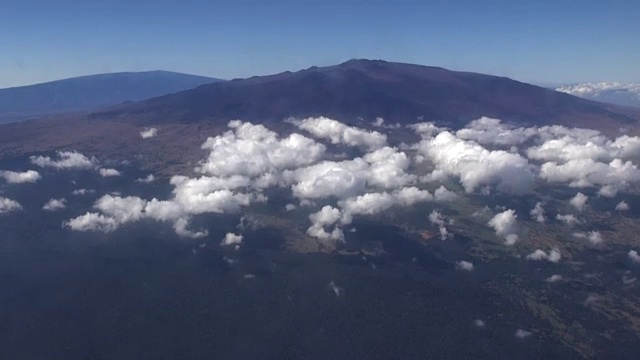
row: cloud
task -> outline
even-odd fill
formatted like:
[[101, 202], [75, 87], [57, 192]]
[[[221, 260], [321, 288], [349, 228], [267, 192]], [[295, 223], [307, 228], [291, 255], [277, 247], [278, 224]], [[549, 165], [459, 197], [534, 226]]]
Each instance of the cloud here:
[[4, 171], [0, 171], [0, 177], [3, 177], [7, 183], [13, 184], [28, 183], [33, 183], [42, 178], [40, 174], [36, 171], [32, 170], [29, 170], [25, 172]]
[[44, 205], [42, 209], [46, 211], [55, 211], [60, 210], [66, 208], [66, 199], [62, 198], [63, 199], [51, 199]]
[[528, 331], [521, 329], [517, 329], [517, 330], [515, 333], [515, 337], [519, 338], [520, 339], [524, 339], [529, 337], [533, 334], [529, 331]]
[[556, 220], [563, 222], [570, 226], [572, 226], [581, 223], [581, 221], [575, 216], [571, 214], [557, 214], [556, 216]]
[[141, 183], [150, 183], [156, 180], [153, 174], [150, 174], [143, 178], [140, 178], [136, 179], [136, 182]]
[[88, 212], [84, 215], [77, 217], [63, 223], [63, 226], [71, 228], [72, 230], [81, 231], [93, 231], [110, 232], [115, 230], [118, 226], [117, 221], [113, 218], [108, 217], [101, 214]]
[[16, 201], [8, 198], [2, 197], [0, 195], [0, 215], [7, 214], [11, 212], [17, 211], [22, 209], [22, 206]]
[[340, 297], [344, 294], [344, 289], [336, 284], [335, 281], [331, 281], [328, 285], [329, 289], [335, 294], [335, 296], [339, 298]]
[[534, 182], [534, 176], [527, 160], [519, 155], [500, 150], [490, 151], [474, 142], [460, 139], [450, 132], [446, 131], [439, 133], [435, 138], [424, 139], [415, 147], [419, 153], [432, 161], [435, 167], [435, 172], [455, 176], [459, 178], [466, 192], [470, 193], [483, 186], [495, 186], [498, 191], [514, 194], [523, 194], [529, 192]]
[[208, 235], [208, 231], [204, 230], [198, 231], [193, 231], [188, 229], [189, 222], [189, 218], [179, 218], [174, 222], [173, 227], [177, 235], [183, 237], [196, 239], [194, 238], [200, 238], [204, 237]]
[[551, 283], [554, 283], [559, 282], [564, 280], [562, 276], [558, 274], [553, 274], [548, 278], [544, 281]]
[[291, 122], [299, 128], [312, 134], [314, 137], [331, 141], [332, 144], [340, 144], [372, 150], [386, 146], [387, 136], [376, 131], [369, 131], [355, 127], [351, 127], [335, 120], [324, 117], [317, 118], [308, 118], [301, 120], [291, 120]]
[[81, 195], [85, 195], [91, 193], [95, 193], [95, 191], [94, 189], [90, 189], [80, 188], [82, 189], [77, 189], [72, 192], [72, 194], [77, 196]]
[[537, 202], [534, 207], [530, 212], [531, 217], [535, 219], [537, 222], [541, 223], [545, 223], [546, 221], [545, 212], [542, 206], [542, 202]]
[[297, 207], [295, 204], [289, 203], [285, 205], [285, 211], [292, 211], [298, 208]]
[[461, 139], [475, 141], [480, 144], [485, 145], [500, 145], [504, 146], [519, 145], [525, 142], [530, 138], [538, 133], [537, 129], [533, 128], [516, 128], [503, 124], [500, 119], [482, 117], [471, 122], [464, 128], [457, 131], [456, 136]]
[[243, 241], [243, 236], [232, 233], [227, 233], [221, 243], [221, 245], [225, 246], [232, 245], [240, 245]]
[[146, 139], [155, 137], [156, 135], [157, 137], [157, 129], [155, 128], [147, 128], [139, 133], [142, 139]]
[[587, 238], [589, 242], [594, 245], [598, 245], [602, 243], [604, 241], [601, 234], [597, 231], [591, 231], [587, 234]]
[[480, 319], [476, 319], [475, 321], [474, 319], [474, 325], [480, 328], [485, 327], [486, 325], [485, 321], [484, 321]]
[[307, 230], [307, 234], [318, 239], [323, 240], [341, 241], [344, 240], [344, 234], [340, 228], [336, 227], [330, 232], [325, 231], [325, 226], [330, 226], [335, 224], [342, 218], [342, 214], [339, 209], [327, 205], [317, 212], [309, 215], [309, 219], [313, 225]]
[[89, 169], [97, 167], [97, 160], [94, 158], [89, 158], [82, 154], [74, 151], [57, 151], [58, 160], [55, 160], [47, 156], [31, 156], [30, 159], [33, 164], [42, 167], [52, 167], [58, 169]]
[[633, 262], [638, 263], [640, 264], [640, 256], [637, 251], [634, 250], [630, 250], [628, 254], [629, 257]]
[[557, 248], [553, 248], [548, 255], [545, 251], [538, 249], [532, 253], [526, 256], [527, 260], [540, 261], [547, 261], [553, 263], [558, 263], [561, 259], [561, 253]]
[[623, 200], [624, 201], [622, 201], [616, 205], [615, 210], [618, 211], [626, 211], [630, 209], [629, 205]]
[[110, 168], [100, 168], [99, 170], [99, 174], [103, 177], [111, 177], [120, 176], [121, 174], [118, 170]]
[[518, 239], [516, 232], [516, 222], [517, 216], [514, 210], [509, 209], [495, 215], [487, 224], [495, 230], [497, 236], [504, 237], [506, 245], [513, 245]]
[[468, 262], [468, 261], [463, 260], [456, 263], [456, 265], [457, 269], [467, 271], [472, 271], [474, 270], [474, 266], [472, 262]]
[[441, 238], [441, 240], [445, 240], [452, 236], [451, 235], [448, 231], [446, 227], [446, 222], [444, 218], [441, 213], [436, 210], [433, 210], [429, 215], [429, 219], [431, 223], [438, 226], [439, 227], [439, 231]]
[[636, 83], [603, 82], [597, 83], [582, 83], [563, 86], [556, 89], [556, 91], [562, 92], [581, 97], [590, 98], [596, 98], [613, 93], [625, 93], [640, 102], [640, 84]]
[[585, 207], [586, 203], [589, 197], [580, 192], [578, 192], [574, 197], [570, 199], [569, 203], [579, 211], [583, 211]]
[[400, 206], [407, 207], [419, 202], [432, 200], [433, 196], [426, 190], [421, 190], [415, 187], [408, 187], [389, 193], [385, 192], [381, 193], [368, 193], [359, 196], [346, 199], [337, 203], [342, 209], [343, 215], [342, 219], [343, 223], [351, 223], [351, 218], [355, 215], [374, 215], [386, 210], [394, 206]]

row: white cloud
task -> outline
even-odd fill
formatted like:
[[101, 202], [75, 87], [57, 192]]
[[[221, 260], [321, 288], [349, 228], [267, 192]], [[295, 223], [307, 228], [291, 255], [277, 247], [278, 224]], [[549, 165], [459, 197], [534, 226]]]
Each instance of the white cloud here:
[[324, 117], [317, 118], [308, 118], [301, 120], [292, 120], [291, 122], [299, 128], [308, 132], [317, 138], [330, 140], [332, 144], [340, 144], [367, 149], [376, 149], [386, 146], [387, 136], [376, 131], [369, 131], [355, 127], [351, 127], [335, 120]]
[[232, 245], [240, 245], [243, 241], [243, 236], [232, 233], [227, 233], [221, 243], [221, 245], [225, 246]]
[[591, 231], [587, 234], [587, 238], [589, 242], [594, 245], [598, 245], [602, 243], [604, 241], [601, 234], [597, 231]]
[[7, 183], [13, 184], [28, 183], [33, 183], [40, 179], [41, 179], [41, 175], [37, 171], [29, 170], [25, 172], [4, 171], [0, 171], [0, 177], [3, 177]]
[[550, 283], [554, 283], [558, 282], [563, 281], [563, 277], [561, 275], [557, 274], [553, 274], [553, 275], [546, 279], [545, 281], [549, 282]]
[[52, 167], [58, 169], [90, 169], [97, 166], [97, 160], [94, 158], [89, 158], [82, 154], [74, 151], [57, 151], [58, 159], [55, 160], [47, 156], [31, 156], [30, 159], [33, 164], [42, 167]]
[[499, 150], [495, 151], [490, 151], [474, 142], [460, 139], [450, 132], [446, 131], [440, 133], [434, 138], [422, 140], [416, 147], [418, 152], [433, 162], [435, 166], [435, 171], [444, 174], [457, 176], [468, 194], [479, 188], [485, 186], [494, 186], [501, 192], [516, 194], [523, 194], [529, 192], [533, 184], [534, 176], [527, 160], [519, 155]]
[[633, 250], [630, 250], [628, 254], [629, 258], [634, 262], [636, 263], [640, 263], [640, 256], [637, 251]]
[[545, 251], [538, 249], [533, 252], [525, 257], [529, 260], [538, 261], [547, 261], [553, 263], [558, 263], [561, 259], [561, 255], [560, 251], [556, 248], [554, 248], [547, 254]]
[[515, 331], [515, 336], [520, 339], [524, 339], [529, 337], [533, 334], [529, 331], [528, 331], [521, 329], [517, 329], [516, 333]]
[[298, 208], [297, 207], [295, 204], [289, 203], [285, 205], [285, 211], [292, 211]]
[[432, 200], [433, 196], [426, 190], [421, 190], [415, 187], [408, 187], [389, 193], [385, 192], [381, 193], [368, 193], [355, 197], [349, 198], [338, 203], [343, 211], [342, 221], [345, 223], [351, 223], [351, 218], [355, 215], [374, 215], [386, 210], [394, 206], [402, 206], [407, 207], [419, 202]]
[[530, 212], [531, 217], [535, 219], [537, 222], [541, 223], [545, 223], [546, 221], [545, 212], [542, 206], [542, 202], [537, 202], [534, 207]]
[[77, 189], [72, 192], [72, 194], [77, 196], [82, 195], [90, 194], [91, 193], [95, 193], [95, 191], [94, 189], [90, 189], [80, 188], [82, 189]]
[[516, 232], [516, 222], [517, 216], [514, 210], [508, 209], [503, 212], [496, 214], [487, 224], [494, 229], [497, 235], [504, 238], [507, 245], [513, 245], [518, 239]]
[[441, 238], [441, 240], [445, 240], [449, 238], [451, 235], [448, 231], [446, 227], [447, 222], [446, 222], [444, 218], [440, 212], [436, 210], [433, 210], [429, 215], [429, 219], [431, 223], [438, 226], [439, 227], [439, 231]]
[[520, 145], [539, 132], [534, 128], [516, 128], [505, 125], [498, 119], [483, 117], [469, 123], [466, 127], [457, 131], [456, 136], [461, 139], [475, 141], [480, 144], [485, 145], [500, 145], [505, 146]]
[[474, 266], [472, 262], [468, 262], [468, 261], [463, 260], [456, 263], [456, 267], [460, 270], [468, 271], [472, 271], [474, 270]]
[[616, 205], [615, 210], [618, 211], [626, 211], [630, 209], [629, 205], [623, 200], [624, 201], [622, 201]]
[[454, 192], [449, 190], [445, 187], [442, 185], [434, 191], [434, 197], [435, 201], [440, 202], [447, 202], [455, 200], [457, 198], [457, 194]]
[[574, 197], [570, 199], [569, 203], [579, 211], [583, 211], [585, 207], [586, 203], [589, 197], [580, 192], [578, 192]]
[[157, 129], [155, 128], [147, 128], [139, 133], [142, 139], [146, 139], [151, 138], [157, 136]]
[[630, 97], [640, 101], [640, 84], [636, 83], [603, 82], [597, 83], [582, 83], [563, 86], [556, 89], [558, 91], [581, 97], [590, 98], [594, 98], [596, 99], [605, 95], [616, 93], [620, 94], [621, 93], [626, 94]]
[[2, 197], [0, 195], [0, 215], [6, 214], [12, 212], [17, 211], [22, 209], [22, 206], [16, 201], [8, 198]]
[[118, 170], [110, 168], [100, 168], [99, 170], [99, 174], [103, 177], [111, 177], [120, 176], [121, 174]]
[[204, 237], [208, 235], [208, 231], [204, 230], [200, 231], [193, 231], [188, 229], [189, 222], [189, 218], [179, 218], [174, 222], [173, 227], [177, 235], [183, 237], [196, 239], [194, 238], [200, 238]]
[[63, 199], [51, 199], [44, 205], [42, 209], [46, 211], [55, 211], [60, 210], [66, 208], [66, 199], [62, 198]]
[[156, 180], [153, 174], [150, 174], [143, 178], [140, 178], [136, 179], [136, 182], [141, 183], [150, 183]]
[[67, 226], [73, 230], [80, 231], [93, 231], [110, 232], [115, 230], [118, 226], [117, 221], [113, 218], [107, 217], [101, 214], [88, 212], [84, 215], [74, 218], [68, 221], [63, 223], [63, 226], [67, 227]]
[[485, 321], [484, 321], [480, 319], [476, 319], [475, 321], [474, 319], [474, 325], [481, 328], [481, 327], [485, 327], [486, 325]]
[[342, 217], [340, 210], [336, 208], [326, 205], [319, 211], [310, 215], [309, 218], [313, 225], [307, 230], [307, 234], [318, 239], [323, 240], [341, 241], [344, 240], [344, 234], [340, 228], [336, 227], [330, 232], [325, 231], [325, 226], [330, 226], [336, 224]]
[[557, 214], [556, 216], [556, 220], [561, 221], [565, 223], [570, 226], [572, 226], [580, 223], [581, 221], [575, 216], [571, 214]]

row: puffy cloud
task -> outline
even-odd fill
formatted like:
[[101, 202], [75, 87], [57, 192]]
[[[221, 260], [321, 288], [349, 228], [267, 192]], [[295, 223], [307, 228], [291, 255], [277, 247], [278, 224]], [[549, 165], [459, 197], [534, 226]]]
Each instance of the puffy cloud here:
[[424, 138], [430, 138], [434, 135], [444, 131], [449, 130], [447, 128], [441, 127], [436, 126], [433, 122], [420, 122], [422, 123], [411, 124], [407, 126], [409, 128], [415, 131], [419, 135]]
[[517, 216], [514, 210], [508, 209], [503, 212], [496, 214], [487, 224], [494, 229], [497, 235], [504, 238], [507, 245], [513, 245], [518, 239], [516, 232], [516, 222]]
[[12, 212], [17, 211], [22, 209], [22, 206], [16, 201], [8, 198], [2, 197], [0, 195], [0, 215], [6, 214]]
[[120, 176], [121, 174], [118, 170], [110, 168], [100, 168], [99, 170], [99, 174], [103, 177], [109, 177]]
[[58, 169], [89, 169], [97, 167], [97, 160], [94, 158], [89, 158], [82, 154], [74, 151], [57, 151], [58, 159], [55, 160], [47, 156], [31, 156], [30, 159], [33, 164], [42, 167], [52, 167]]
[[591, 231], [587, 234], [587, 238], [589, 242], [594, 245], [598, 245], [602, 243], [604, 241], [601, 234], [597, 231]]
[[400, 152], [395, 148], [385, 147], [367, 154], [362, 158], [337, 162], [333, 161], [324, 161], [313, 165], [283, 172], [284, 183], [292, 184], [293, 196], [304, 199], [313, 199], [331, 197], [344, 198], [364, 193], [368, 187], [374, 187], [382, 189], [395, 189], [415, 182], [417, 176], [411, 175], [406, 172], [410, 164], [410, 160], [404, 152]]
[[457, 198], [457, 194], [454, 192], [449, 190], [445, 187], [442, 185], [434, 191], [434, 197], [435, 201], [442, 202], [447, 202], [455, 200]]
[[535, 206], [530, 212], [531, 217], [535, 219], [537, 222], [541, 223], [545, 223], [546, 221], [545, 212], [542, 206], [542, 202], [537, 202]]
[[441, 240], [445, 240], [451, 236], [446, 227], [446, 222], [444, 218], [441, 213], [436, 210], [433, 210], [429, 215], [429, 219], [431, 223], [438, 226], [439, 227], [439, 231], [441, 238]]
[[325, 230], [325, 226], [330, 226], [336, 224], [342, 217], [340, 210], [336, 208], [326, 205], [319, 211], [310, 215], [309, 218], [313, 225], [307, 230], [307, 234], [318, 239], [323, 240], [341, 241], [344, 240], [344, 233], [339, 227], [335, 227], [330, 233]]
[[325, 146], [299, 134], [293, 134], [280, 140], [278, 134], [260, 125], [255, 125], [235, 120], [227, 124], [233, 131], [227, 131], [222, 135], [208, 138], [201, 148], [210, 150], [208, 158], [197, 169], [206, 174], [222, 177], [235, 175], [253, 178], [267, 174], [274, 174], [286, 169], [290, 169], [313, 163], [322, 157], [326, 150]]
[[557, 214], [556, 216], [556, 220], [563, 222], [570, 226], [572, 226], [580, 223], [580, 220], [575, 216], [571, 214]]
[[597, 83], [582, 83], [563, 86], [556, 89], [558, 91], [581, 97], [609, 102], [616, 101], [624, 105], [640, 105], [640, 83], [603, 82]]
[[578, 192], [574, 197], [570, 199], [569, 203], [578, 210], [580, 211], [584, 210], [586, 203], [589, 197], [580, 192]]
[[150, 174], [143, 178], [140, 178], [136, 179], [136, 182], [141, 183], [150, 183], [156, 180], [153, 174]]
[[41, 175], [37, 171], [29, 170], [25, 172], [4, 171], [0, 171], [0, 177], [3, 177], [7, 183], [13, 184], [26, 183], [33, 183], [40, 179], [41, 179]]
[[335, 120], [324, 117], [317, 118], [308, 118], [301, 120], [292, 120], [291, 122], [299, 128], [308, 132], [317, 138], [330, 140], [332, 144], [344, 144], [350, 146], [368, 149], [377, 149], [386, 146], [387, 136], [376, 131], [369, 131], [355, 127], [351, 127]]
[[243, 236], [232, 233], [227, 233], [221, 243], [221, 245], [225, 246], [230, 245], [240, 245], [243, 241]]
[[563, 280], [563, 278], [561, 275], [557, 274], [553, 274], [548, 278], [544, 281], [551, 283], [559, 282]]
[[569, 186], [574, 187], [608, 186], [606, 193], [615, 195], [615, 191], [624, 189], [631, 183], [636, 183], [640, 181], [640, 170], [630, 161], [624, 162], [619, 159], [615, 159], [608, 164], [595, 161], [591, 159], [581, 159], [579, 160], [572, 160], [561, 165], [553, 162], [549, 162], [542, 164], [540, 171], [540, 177], [552, 183], [569, 183]]
[[486, 324], [485, 321], [484, 321], [480, 319], [476, 319], [475, 321], [474, 319], [474, 325], [481, 328], [484, 327], [485, 327]]
[[60, 210], [66, 208], [66, 199], [62, 198], [63, 199], [51, 199], [44, 205], [42, 209], [46, 211], [55, 211]]
[[524, 339], [529, 337], [533, 334], [529, 331], [528, 331], [521, 329], [517, 329], [516, 333], [515, 331], [515, 336], [520, 339]]
[[343, 223], [351, 223], [351, 218], [355, 215], [374, 215], [386, 210], [396, 205], [407, 207], [419, 202], [432, 200], [433, 196], [426, 190], [421, 190], [415, 187], [407, 187], [392, 193], [382, 192], [384, 193], [368, 193], [341, 201], [337, 204], [343, 209]]
[[101, 214], [88, 212], [84, 215], [74, 218], [68, 221], [63, 223], [63, 225], [77, 231], [93, 231], [110, 232], [115, 230], [118, 226], [117, 221], [113, 218], [105, 216]]
[[483, 186], [495, 186], [498, 190], [506, 193], [519, 194], [527, 193], [533, 185], [534, 176], [527, 160], [519, 155], [499, 150], [491, 152], [475, 142], [459, 139], [447, 130], [430, 139], [423, 139], [416, 147], [418, 152], [433, 162], [435, 166], [435, 171], [444, 174], [457, 176], [468, 194]]
[[456, 263], [456, 267], [460, 270], [468, 271], [472, 271], [474, 270], [474, 266], [472, 262], [468, 262], [468, 261], [463, 260]]
[[637, 251], [633, 250], [630, 250], [628, 254], [629, 258], [634, 262], [636, 263], [640, 263], [640, 256]]
[[533, 128], [516, 128], [505, 125], [498, 119], [483, 117], [469, 123], [466, 127], [457, 131], [456, 136], [461, 139], [475, 141], [480, 144], [485, 145], [501, 145], [505, 146], [518, 145], [524, 143], [530, 138], [538, 133], [537, 129]]
[[157, 136], [157, 129], [155, 128], [147, 128], [140, 132], [140, 135], [142, 139], [146, 139], [151, 138]]
[[295, 204], [289, 203], [285, 205], [285, 211], [292, 211], [298, 208], [297, 207]]
[[538, 261], [548, 261], [554, 263], [558, 263], [561, 259], [561, 255], [560, 251], [556, 248], [554, 248], [547, 254], [545, 251], [538, 249], [533, 252], [525, 257], [529, 260]]
[[72, 192], [72, 194], [77, 196], [82, 195], [90, 194], [91, 193], [95, 193], [95, 191], [94, 189], [90, 189], [80, 188], [82, 189], [77, 189]]
[[189, 222], [189, 218], [179, 218], [174, 222], [173, 227], [177, 235], [183, 237], [190, 238], [194, 239], [204, 237], [208, 235], [208, 231], [204, 230], [200, 231], [193, 231], [188, 228]]
[[624, 201], [622, 201], [616, 205], [615, 210], [618, 211], [626, 211], [630, 209], [629, 205], [623, 200]]

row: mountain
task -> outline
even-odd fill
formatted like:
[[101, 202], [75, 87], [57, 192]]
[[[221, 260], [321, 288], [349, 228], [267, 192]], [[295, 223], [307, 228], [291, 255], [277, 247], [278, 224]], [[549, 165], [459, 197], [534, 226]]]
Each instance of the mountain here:
[[276, 122], [288, 117], [301, 117], [323, 115], [351, 121], [361, 118], [371, 120], [383, 116], [388, 122], [413, 123], [419, 118], [437, 121], [455, 127], [462, 126], [471, 120], [484, 116], [496, 117], [512, 123], [527, 124], [563, 124], [587, 127], [632, 126], [640, 118], [635, 110], [595, 102], [507, 78], [475, 73], [451, 71], [442, 68], [372, 60], [352, 60], [335, 66], [314, 67], [296, 72], [286, 72], [269, 76], [260, 76], [205, 85], [197, 88], [132, 104], [123, 105], [95, 113], [92, 117], [105, 119], [116, 118], [137, 122], [198, 122], [214, 120], [242, 119], [263, 122]]
[[48, 114], [87, 110], [121, 103], [127, 101], [137, 101], [190, 89], [200, 85], [221, 81], [219, 79], [165, 71], [150, 71], [146, 72], [128, 72], [104, 74], [85, 76], [26, 86], [0, 89], [0, 122], [13, 121]]
[[631, 106], [640, 107], [640, 83], [626, 83], [628, 84], [613, 82], [602, 82], [598, 83], [585, 83], [573, 84], [559, 87], [555, 90], [587, 99], [615, 104], [626, 106]]

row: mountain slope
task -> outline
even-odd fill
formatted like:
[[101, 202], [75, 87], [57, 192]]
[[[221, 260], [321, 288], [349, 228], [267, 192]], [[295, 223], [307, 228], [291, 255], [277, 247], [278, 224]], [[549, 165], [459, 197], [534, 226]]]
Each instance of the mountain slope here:
[[160, 122], [196, 122], [208, 120], [225, 120], [239, 118], [244, 120], [275, 122], [291, 116], [300, 117], [321, 115], [335, 117], [345, 121], [354, 121], [359, 118], [370, 120], [380, 116], [391, 122], [414, 123], [419, 118], [438, 121], [454, 127], [462, 126], [470, 120], [483, 116], [497, 117], [509, 122], [527, 124], [566, 124], [586, 127], [631, 126], [640, 118], [630, 109], [594, 102], [544, 88], [501, 77], [465, 72], [450, 71], [442, 68], [369, 60], [352, 60], [339, 65], [321, 68], [315, 67], [293, 73], [289, 72], [207, 85], [175, 94], [159, 97], [135, 104], [120, 106], [93, 114], [94, 118], [117, 118], [129, 121]]
[[220, 81], [219, 79], [164, 71], [150, 71], [148, 72], [129, 72], [93, 75], [67, 79], [26, 86], [0, 89], [0, 122], [23, 119], [39, 115], [95, 109], [99, 107], [117, 104], [127, 101], [137, 101], [190, 89], [200, 85]]

